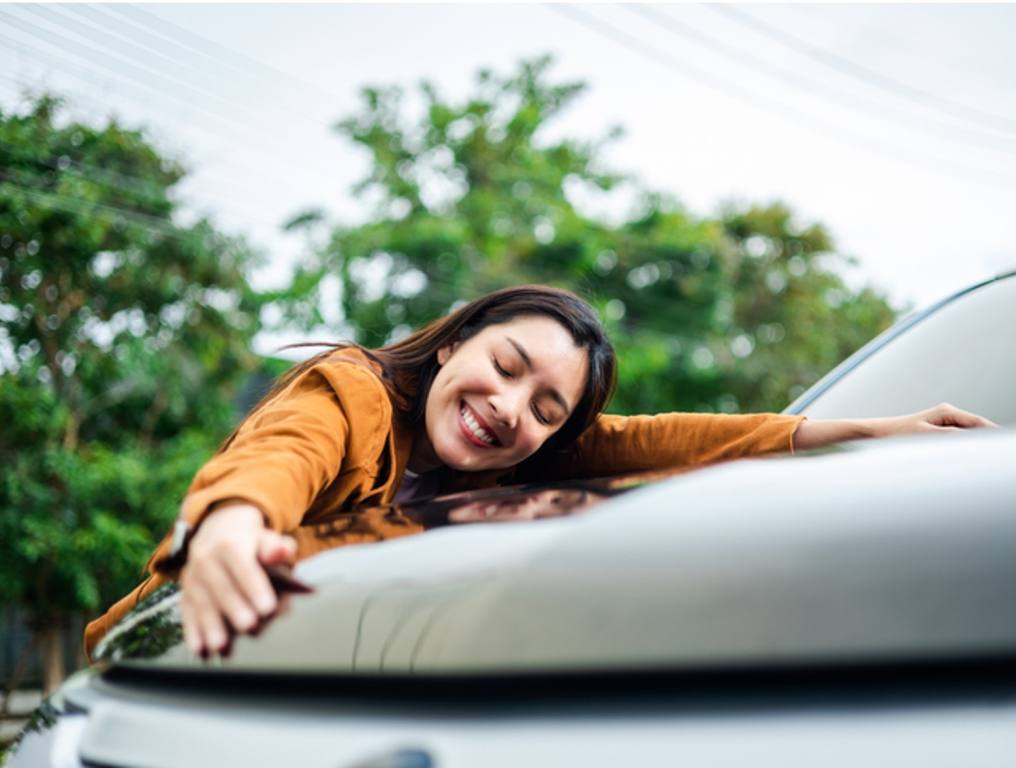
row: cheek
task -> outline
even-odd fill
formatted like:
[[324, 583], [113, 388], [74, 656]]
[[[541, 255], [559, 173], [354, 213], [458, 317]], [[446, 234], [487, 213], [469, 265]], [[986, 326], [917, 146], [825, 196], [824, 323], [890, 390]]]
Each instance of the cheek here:
[[519, 437], [517, 446], [521, 455], [520, 460], [534, 453], [552, 436], [553, 432], [541, 429], [529, 427]]

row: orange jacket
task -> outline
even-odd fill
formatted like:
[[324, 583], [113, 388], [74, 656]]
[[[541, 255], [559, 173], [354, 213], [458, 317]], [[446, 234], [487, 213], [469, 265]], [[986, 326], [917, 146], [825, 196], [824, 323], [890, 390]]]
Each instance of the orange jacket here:
[[[387, 504], [393, 500], [409, 460], [413, 434], [397, 415], [373, 363], [357, 349], [340, 350], [302, 374], [243, 423], [230, 446], [207, 462], [195, 477], [183, 501], [180, 516], [195, 528], [216, 502], [239, 498], [260, 508], [272, 529], [287, 532], [353, 505]], [[589, 477], [703, 464], [725, 459], [791, 450], [793, 433], [803, 417], [772, 414], [732, 415], [670, 413], [650, 416], [601, 415], [571, 448], [537, 469], [541, 478]], [[153, 564], [168, 554], [171, 538], [167, 534], [149, 560], [147, 579], [85, 628], [85, 649], [89, 654], [102, 636], [131, 608], [172, 577], [154, 571]], [[459, 490], [493, 484], [503, 473], [457, 473], [445, 490]], [[361, 540], [386, 538], [383, 532]]]

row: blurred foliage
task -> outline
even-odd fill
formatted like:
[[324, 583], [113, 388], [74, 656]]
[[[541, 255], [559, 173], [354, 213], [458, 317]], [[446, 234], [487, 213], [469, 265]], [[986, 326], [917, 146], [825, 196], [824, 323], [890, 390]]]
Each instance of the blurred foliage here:
[[60, 623], [69, 613], [102, 609], [137, 584], [144, 561], [175, 515], [188, 482], [236, 420], [233, 398], [247, 371], [258, 362], [249, 351], [261, 300], [244, 278], [256, 256], [243, 241], [222, 235], [205, 219], [186, 226], [176, 223], [173, 190], [185, 173], [177, 164], [161, 156], [140, 131], [129, 130], [112, 121], [100, 127], [60, 120], [60, 101], [44, 95], [20, 113], [0, 113], [0, 567], [0, 601], [17, 603], [29, 616], [36, 632]]
[[[444, 313], [456, 303], [505, 285], [535, 281], [574, 289], [600, 310], [620, 355], [620, 387], [611, 409], [616, 412], [655, 412], [667, 410], [746, 411], [779, 410], [828, 369], [890, 323], [895, 315], [883, 296], [870, 289], [852, 290], [836, 272], [850, 262], [835, 253], [830, 237], [820, 225], [801, 226], [785, 205], [730, 207], [715, 218], [696, 217], [667, 196], [639, 188], [632, 180], [603, 168], [604, 147], [622, 134], [616, 127], [595, 140], [551, 138], [549, 128], [583, 91], [584, 84], [550, 82], [550, 57], [524, 62], [506, 77], [484, 69], [477, 74], [472, 95], [460, 102], [445, 101], [426, 81], [418, 89], [424, 106], [414, 118], [402, 88], [364, 88], [360, 112], [337, 124], [338, 132], [370, 155], [370, 172], [353, 191], [375, 205], [370, 220], [355, 226], [333, 226], [325, 245], [308, 254], [284, 303], [289, 317], [309, 328], [324, 323], [321, 285], [330, 275], [341, 274], [344, 326], [333, 329], [371, 347], [381, 345]], [[637, 188], [636, 203], [623, 222], [615, 226], [583, 212], [578, 202], [608, 193], [624, 183]], [[293, 216], [289, 230], [320, 230], [325, 224], [320, 209]]]

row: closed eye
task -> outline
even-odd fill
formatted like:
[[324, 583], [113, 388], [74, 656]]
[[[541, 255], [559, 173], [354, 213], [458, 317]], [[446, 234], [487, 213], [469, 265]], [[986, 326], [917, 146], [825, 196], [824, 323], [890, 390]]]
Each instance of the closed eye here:
[[535, 405], [533, 408], [533, 412], [535, 416], [540, 423], [544, 425], [549, 425], [550, 421], [545, 417], [543, 415]]
[[499, 374], [508, 379], [513, 379], [514, 375], [502, 367], [496, 357], [492, 357], [492, 361], [495, 368]]

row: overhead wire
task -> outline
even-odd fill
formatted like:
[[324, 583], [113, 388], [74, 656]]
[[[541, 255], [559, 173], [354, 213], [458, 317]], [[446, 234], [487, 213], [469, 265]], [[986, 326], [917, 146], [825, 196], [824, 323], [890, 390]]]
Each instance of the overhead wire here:
[[982, 127], [986, 122], [995, 125], [996, 129], [1011, 136], [1016, 135], [1016, 119], [972, 107], [932, 92], [906, 84], [901, 81], [863, 66], [847, 58], [801, 39], [728, 4], [717, 3], [704, 5], [708, 9], [779, 43], [784, 46], [854, 79], [875, 87], [928, 109], [934, 110]]
[[[272, 151], [268, 152], [262, 150], [259, 154], [259, 160], [265, 160], [297, 170], [301, 173], [320, 176], [323, 180], [332, 178], [303, 162], [281, 156], [281, 152], [288, 152], [286, 143], [280, 141], [278, 136], [251, 128], [250, 124], [210, 109], [199, 101], [187, 98], [171, 91], [157, 88], [144, 79], [125, 73], [121, 74], [117, 69], [100, 60], [96, 61], [97, 54], [100, 58], [109, 54], [73, 40], [62, 34], [48, 30], [20, 19], [0, 10], [0, 21], [6, 21], [66, 53], [69, 48], [79, 52], [76, 57], [91, 61], [120, 79], [126, 76], [146, 89], [160, 95], [169, 96], [217, 120], [232, 124], [234, 128], [249, 138], [261, 139], [258, 146], [262, 147], [266, 144], [272, 147]], [[55, 44], [50, 37], [60, 41]], [[120, 57], [115, 57], [114, 61], [121, 61]]]
[[[0, 34], [0, 41], [10, 49], [31, 57], [35, 62], [46, 58], [42, 52], [24, 46]], [[214, 176], [214, 164], [240, 169], [238, 165], [227, 158], [213, 157], [214, 163], [190, 161], [183, 163], [185, 167], [192, 162], [200, 166], [202, 174]], [[74, 78], [90, 86], [95, 85], [88, 74], [95, 74], [94, 70], [82, 68], [65, 69], [61, 67], [60, 73]], [[125, 189], [129, 190], [136, 185], [144, 185], [150, 181], [140, 177], [117, 173]], [[97, 176], [105, 175], [109, 176], [110, 172], [97, 166], [75, 160], [75, 165]], [[26, 82], [0, 72], [0, 79], [5, 79], [17, 88], [26, 88]], [[227, 189], [238, 193], [246, 191], [231, 181], [228, 175], [219, 180], [224, 183]], [[289, 178], [284, 176], [274, 182], [291, 190], [296, 190]], [[60, 96], [62, 102], [73, 103], [75, 99], [64, 96]], [[226, 196], [225, 208], [229, 209], [229, 196]], [[129, 87], [135, 86], [130, 82], [118, 84]], [[24, 93], [19, 93], [18, 98], [24, 97]]]
[[[64, 13], [45, 5], [35, 4], [23, 7], [32, 13], [45, 19], [55, 26], [65, 27], [72, 23], [77, 24], [73, 31], [76, 35], [104, 46], [112, 55], [147, 77], [152, 77], [197, 95], [206, 97], [232, 110], [236, 110], [251, 115], [257, 114], [247, 105], [225, 97], [194, 82], [179, 78], [162, 70], [151, 67], [143, 61], [143, 57], [155, 55], [175, 67], [181, 67], [180, 63], [149, 49], [143, 48], [117, 34], [95, 25], [88, 19], [83, 20], [88, 26], [84, 28], [80, 27], [81, 22], [76, 22]], [[69, 12], [80, 16], [80, 12], [74, 10], [75, 6], [69, 6]], [[124, 54], [117, 50], [117, 46], [128, 53]]]
[[0, 172], [0, 189], [9, 188], [43, 203], [68, 212], [92, 214], [98, 212], [114, 217], [113, 221], [115, 225], [116, 218], [141, 225], [143, 229], [163, 235], [182, 239], [188, 236], [167, 220], [155, 216], [110, 205], [45, 191], [21, 183], [6, 172]]
[[[89, 61], [108, 71], [121, 80], [126, 76], [146, 89], [160, 95], [168, 95], [204, 112], [209, 116], [240, 128], [244, 127], [242, 123], [208, 108], [197, 101], [151, 84], [145, 76], [145, 71], [140, 77], [129, 73], [137, 68], [133, 63], [107, 51], [101, 50], [60, 33], [32, 23], [0, 10], [0, 20], [65, 53]], [[117, 68], [125, 64], [128, 70], [122, 71]], [[113, 60], [114, 66], [107, 63], [108, 58]]]
[[[94, 86], [93, 78], [88, 75], [97, 75], [94, 69], [79, 66], [71, 67], [50, 55], [36, 48], [27, 47], [0, 34], [0, 43], [4, 43], [10, 50], [14, 50], [36, 62], [49, 61], [58, 68], [60, 74], [75, 78], [90, 87]], [[231, 160], [220, 151], [212, 154], [209, 160], [199, 162], [192, 160], [188, 164], [192, 162], [199, 166], [202, 174], [206, 175], [213, 174], [215, 165], [242, 170], [236, 161]], [[290, 174], [278, 174], [271, 183], [288, 189], [292, 192], [300, 192]], [[236, 186], [229, 175], [223, 175], [222, 180], [230, 190], [241, 193], [241, 188]], [[267, 153], [258, 151], [259, 161], [265, 159], [277, 166], [280, 162]], [[116, 80], [119, 87], [137, 88], [138, 84], [131, 81]], [[135, 178], [139, 183], [145, 180]], [[308, 170], [302, 165], [301, 170]]]
[[67, 174], [99, 185], [109, 189], [136, 195], [144, 199], [159, 200], [158, 194], [165, 194], [168, 190], [161, 185], [148, 179], [126, 175], [90, 164], [80, 162], [66, 155], [54, 161], [41, 158], [35, 153], [24, 151], [19, 147], [0, 138], [0, 156], [7, 154], [54, 172]]
[[[889, 110], [895, 112], [896, 118], [917, 128], [927, 136], [932, 129], [939, 134], [938, 138], [948, 140], [971, 148], [984, 149], [984, 142], [989, 142], [994, 150], [1016, 155], [1016, 143], [1003, 144], [999, 141], [1016, 142], [1016, 137], [1001, 137], [996, 134], [987, 134], [981, 130], [946, 122], [936, 117], [919, 117], [893, 104], [880, 104], [857, 94], [833, 92], [827, 85], [804, 76], [796, 70], [774, 64], [742, 47], [724, 41], [708, 34], [681, 20], [648, 6], [636, 4], [626, 4], [619, 7], [673, 34], [681, 36], [766, 75], [781, 80], [809, 93], [838, 102], [852, 102], [861, 104], [864, 111], [878, 119], [888, 122], [892, 122], [887, 115], [878, 113], [872, 110]], [[971, 139], [981, 142], [975, 145], [970, 143]]]
[[828, 122], [808, 112], [792, 106], [761, 97], [754, 91], [704, 69], [664, 53], [612, 24], [571, 5], [545, 4], [545, 7], [637, 54], [654, 60], [668, 68], [728, 98], [749, 104], [796, 126], [805, 126], [825, 137], [854, 148], [859, 147], [894, 160], [901, 160], [926, 171], [941, 173], [941, 169], [950, 167], [952, 177], [1009, 188], [1016, 184], [1016, 180], [1006, 175], [967, 167], [951, 160], [908, 149], [887, 146], [840, 124]]
[[100, 6], [106, 13], [114, 12], [150, 34], [158, 34], [173, 45], [199, 54], [214, 62], [228, 66], [238, 73], [253, 78], [252, 72], [257, 71], [293, 86], [316, 98], [324, 96], [338, 100], [342, 95], [321, 86], [314, 85], [303, 79], [234, 50], [220, 42], [205, 37], [141, 7], [130, 3]]

